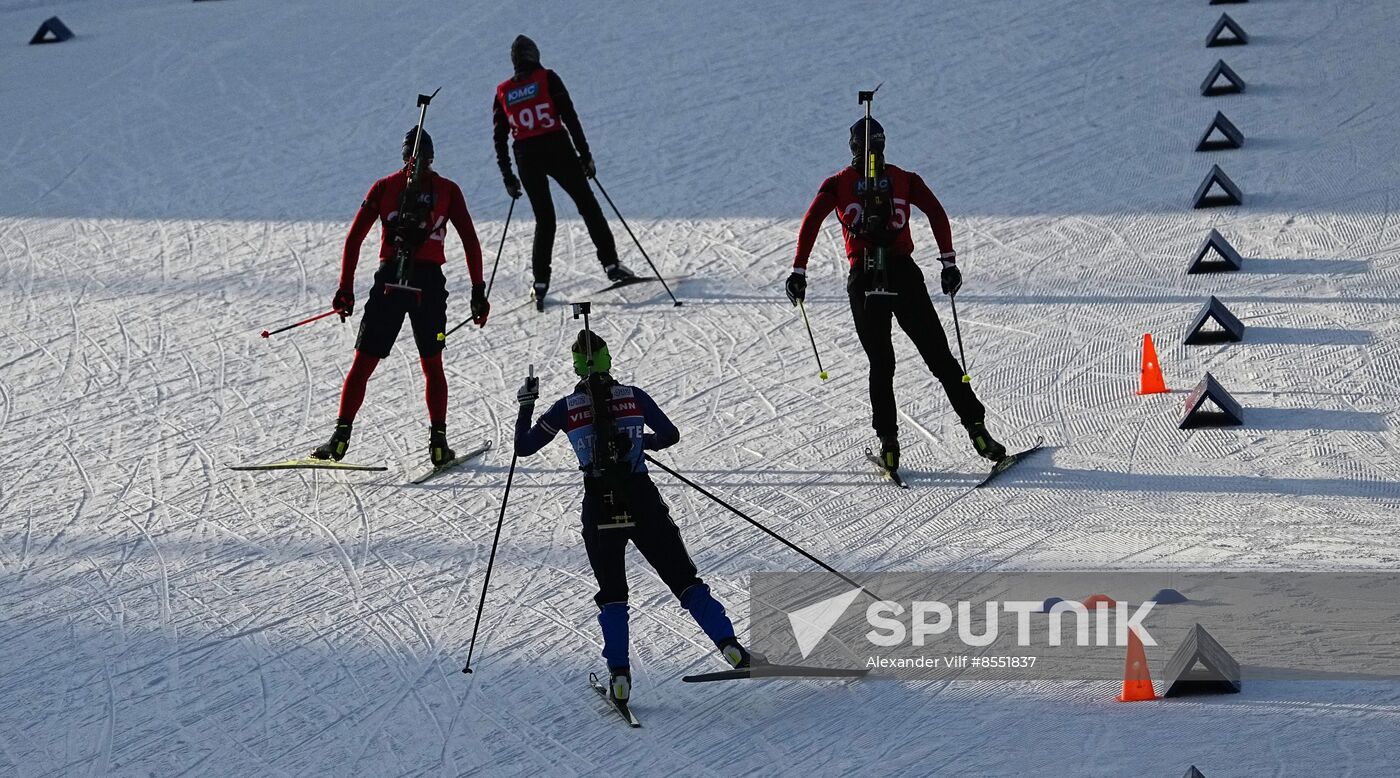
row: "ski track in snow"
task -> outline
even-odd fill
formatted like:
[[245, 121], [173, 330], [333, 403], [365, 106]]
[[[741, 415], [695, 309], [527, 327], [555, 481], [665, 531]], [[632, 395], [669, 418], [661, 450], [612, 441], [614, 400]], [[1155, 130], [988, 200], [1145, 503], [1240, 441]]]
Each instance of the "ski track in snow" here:
[[[0, 155], [7, 173], [0, 218], [0, 674], [0, 775], [200, 775], [759, 774], [767, 772], [998, 775], [1178, 775], [1194, 762], [1208, 775], [1389, 775], [1400, 721], [1400, 686], [1252, 683], [1236, 698], [1115, 707], [1113, 683], [826, 682], [684, 685], [680, 675], [719, 667], [718, 655], [636, 554], [631, 571], [637, 731], [626, 730], [585, 685], [600, 663], [592, 580], [577, 531], [578, 475], [562, 443], [518, 465], [470, 677], [461, 673], [503, 491], [516, 386], [533, 363], [548, 397], [568, 390], [569, 308], [511, 310], [526, 291], [532, 215], [522, 200], [506, 237], [489, 326], [455, 333], [447, 354], [454, 443], [496, 442], [474, 465], [418, 488], [403, 485], [426, 461], [422, 377], [407, 334], [372, 379], [349, 458], [388, 465], [387, 474], [232, 473], [225, 466], [302, 453], [328, 433], [358, 324], [330, 320], [263, 341], [260, 329], [321, 310], [334, 284], [345, 227], [362, 192], [389, 169], [415, 93], [446, 85], [428, 116], [445, 172], [464, 187], [490, 268], [505, 216], [484, 110], [520, 21], [512, 6], [190, 3], [0, 0], [0, 28], [25, 32], [57, 12], [80, 37], [61, 46], [0, 48]], [[732, 3], [543, 8], [532, 34], [573, 91], [610, 194], [665, 274], [685, 308], [650, 286], [595, 296], [594, 325], [614, 346], [620, 379], [644, 386], [682, 428], [682, 443], [658, 457], [841, 569], [1367, 569], [1397, 564], [1400, 248], [1394, 103], [1396, 6], [1383, 0], [1255, 3], [1231, 12], [1255, 38], [1247, 48], [1202, 48], [1218, 9], [1174, 3], [953, 3], [852, 8], [825, 0], [776, 8]], [[799, 316], [780, 295], [800, 216], [821, 179], [842, 165], [851, 91], [877, 83], [893, 161], [922, 172], [950, 210], [966, 280], [959, 307], [973, 382], [1009, 448], [1045, 435], [1048, 449], [984, 490], [967, 492], [985, 471], [909, 342], [896, 336], [907, 493], [880, 483], [860, 453], [870, 442], [864, 356], [849, 323], [837, 227], [828, 220], [813, 258], [808, 312], [832, 380], [820, 383]], [[807, 562], [659, 471], [655, 476], [706, 579], [747, 634], [750, 572], [807, 569]], [[604, 285], [587, 234], [557, 187], [556, 297], [579, 300]], [[1183, 394], [1209, 369], [1247, 407], [1245, 427], [1177, 431]], [[1182, 330], [1208, 295], [1217, 294], [1250, 328], [1242, 345], [1183, 347]], [[1184, 276], [1185, 263], [1209, 228], [1220, 228], [1247, 259], [1240, 274]], [[1186, 198], [1216, 161], [1246, 190], [1244, 208], [1191, 212]], [[1217, 108], [1246, 132], [1244, 149], [1207, 155], [1189, 151]], [[1153, 332], [1172, 395], [1136, 397], [1139, 340]], [[1204, 100], [1195, 86], [1220, 53], [1251, 85], [1245, 95]], [[466, 273], [456, 238], [449, 239], [450, 320], [466, 317]], [[918, 257], [936, 288], [932, 241], [923, 217], [915, 220]], [[900, 56], [875, 62], [848, 41], [882, 39]], [[604, 202], [624, 262], [646, 265]], [[367, 246], [358, 277], [363, 301], [374, 259]]]

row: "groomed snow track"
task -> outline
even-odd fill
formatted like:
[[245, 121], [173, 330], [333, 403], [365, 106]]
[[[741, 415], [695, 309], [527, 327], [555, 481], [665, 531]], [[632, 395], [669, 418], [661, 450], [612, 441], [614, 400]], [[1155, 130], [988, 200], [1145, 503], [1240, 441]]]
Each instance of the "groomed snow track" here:
[[[578, 476], [559, 444], [518, 470], [472, 676], [460, 674], [505, 476], [516, 385], [534, 362], [547, 396], [568, 390], [568, 313], [506, 312], [527, 290], [530, 213], [522, 202], [507, 238], [490, 325], [454, 334], [447, 356], [454, 441], [496, 440], [482, 463], [415, 489], [401, 485], [427, 458], [421, 377], [407, 337], [372, 379], [351, 455], [390, 466], [384, 474], [231, 474], [225, 465], [305, 452], [328, 433], [357, 325], [327, 321], [265, 341], [262, 328], [323, 310], [333, 292], [343, 231], [370, 182], [391, 170], [418, 92], [444, 86], [429, 117], [441, 171], [462, 184], [490, 258], [507, 208], [491, 155], [487, 106], [515, 33], [529, 32], [572, 89], [605, 183], [657, 264], [681, 281], [682, 310], [649, 286], [598, 299], [593, 322], [612, 344], [621, 379], [646, 386], [684, 433], [664, 460], [842, 569], [1363, 569], [1396, 565], [1400, 383], [1400, 167], [1393, 85], [1400, 81], [1400, 6], [1386, 0], [1252, 3], [1233, 13], [1253, 38], [1225, 56], [1250, 84], [1244, 95], [1202, 99], [1196, 85], [1219, 54], [1201, 44], [1219, 9], [1199, 3], [986, 1], [882, 4], [612, 3], [522, 9], [512, 4], [0, 1], [0, 386], [0, 775], [253, 775], [734, 774], [1179, 775], [1193, 762], [1208, 775], [1389, 775], [1400, 718], [1400, 686], [1257, 682], [1233, 699], [1114, 706], [1112, 683], [945, 684], [771, 682], [744, 687], [681, 684], [682, 674], [718, 668], [714, 651], [640, 561], [632, 577], [635, 707], [646, 729], [619, 727], [582, 683], [599, 662], [592, 582], [577, 533]], [[894, 162], [922, 172], [950, 211], [967, 284], [959, 300], [973, 381], [1009, 447], [1046, 435], [1053, 450], [958, 502], [983, 469], [906, 339], [897, 339], [907, 493], [870, 475], [864, 357], [848, 322], [836, 224], [828, 222], [814, 258], [808, 308], [832, 380], [820, 383], [798, 315], [780, 296], [801, 213], [821, 179], [842, 165], [857, 90], [886, 82], [876, 100]], [[662, 474], [656, 476], [705, 577], [746, 631], [748, 573], [806, 568], [806, 562]], [[1182, 394], [1136, 397], [1137, 343], [1154, 333], [1170, 387], [1184, 391], [1210, 369], [1248, 409], [1242, 429], [1177, 431]], [[574, 299], [603, 284], [581, 223], [568, 218], [556, 243], [555, 292]], [[1178, 346], [1194, 311], [1215, 293], [1250, 327], [1242, 345]], [[1218, 227], [1248, 259], [1240, 274], [1184, 276], [1185, 264], [1209, 228]], [[1190, 192], [1214, 161], [1245, 189], [1245, 207], [1191, 212]], [[1217, 108], [1245, 131], [1244, 149], [1205, 155], [1190, 151]], [[78, 36], [57, 46], [22, 46], [38, 23], [56, 12]], [[466, 272], [454, 237], [449, 244], [452, 317], [467, 317]], [[914, 233], [925, 268], [933, 266], [932, 240], [921, 218]], [[628, 265], [644, 266], [613, 219]]]

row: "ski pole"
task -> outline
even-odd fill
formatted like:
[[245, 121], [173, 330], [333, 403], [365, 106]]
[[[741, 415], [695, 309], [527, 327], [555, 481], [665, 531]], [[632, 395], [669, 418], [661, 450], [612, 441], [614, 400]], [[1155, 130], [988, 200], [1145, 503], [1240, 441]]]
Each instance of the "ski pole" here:
[[962, 378], [962, 383], [971, 383], [970, 375], [967, 371], [967, 365], [960, 331], [960, 327], [956, 308], [955, 295], [950, 295], [950, 303], [955, 325], [955, 331], [959, 348], [960, 359], [964, 370]]
[[265, 330], [261, 332], [261, 338], [268, 338], [273, 335], [293, 329], [338, 313], [338, 309], [332, 309], [328, 311], [289, 325], [271, 331]]
[[775, 532], [674, 470], [654, 458], [649, 454], [645, 454], [645, 459], [655, 465], [754, 526], [819, 566], [877, 600], [882, 599], [858, 583]]
[[468, 657], [462, 672], [466, 674], [472, 674], [471, 661], [483, 611], [490, 578], [494, 563], [515, 468], [518, 456], [513, 453], [508, 475], [506, 487], [499, 514], [485, 576], [483, 581], [479, 603], [469, 647]]
[[[498, 248], [489, 282], [486, 291], [486, 296], [488, 300], [494, 284], [494, 280], [502, 253], [503, 247], [508, 231], [515, 202], [515, 198], [512, 198], [507, 217], [499, 243]], [[469, 317], [447, 331], [444, 335], [450, 335], [454, 332], [473, 320]]]
[[824, 381], [828, 379], [828, 374], [824, 369], [821, 363], [820, 357], [805, 309], [805, 302], [799, 299], [798, 303], [808, 333], [819, 370], [819, 377]]
[[639, 241], [607, 193], [605, 189], [596, 177], [592, 179], [636, 245], [657, 278], [662, 284], [673, 301], [675, 307], [679, 307], [683, 304], [676, 298]]
[[516, 198], [511, 198], [511, 202], [508, 211], [507, 218], [503, 227], [503, 231], [498, 246], [498, 250], [496, 255], [486, 293], [488, 299], [493, 288], [496, 275], [512, 216]]
[[[472, 674], [471, 661], [490, 580], [512, 483], [514, 472], [519, 455], [513, 452], [506, 485], [499, 514], [485, 576], [482, 585], [481, 593], [469, 648], [468, 656], [462, 672], [466, 674]], [[538, 393], [538, 385], [534, 373], [533, 365], [530, 364], [527, 383], [534, 385]]]

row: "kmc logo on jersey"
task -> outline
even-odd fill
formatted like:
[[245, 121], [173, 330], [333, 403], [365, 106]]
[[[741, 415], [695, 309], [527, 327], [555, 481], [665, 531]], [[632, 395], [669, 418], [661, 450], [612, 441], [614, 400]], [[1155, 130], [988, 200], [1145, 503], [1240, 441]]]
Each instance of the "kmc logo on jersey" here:
[[[876, 179], [876, 189], [880, 191], [889, 191], [891, 184], [890, 179], [887, 175]], [[861, 178], [856, 181], [855, 186], [855, 190], [858, 195], [864, 194], [867, 190], [867, 179]]]
[[507, 104], [513, 104], [534, 98], [538, 93], [539, 87], [538, 83], [530, 83], [530, 84], [515, 88], [506, 92], [506, 100]]

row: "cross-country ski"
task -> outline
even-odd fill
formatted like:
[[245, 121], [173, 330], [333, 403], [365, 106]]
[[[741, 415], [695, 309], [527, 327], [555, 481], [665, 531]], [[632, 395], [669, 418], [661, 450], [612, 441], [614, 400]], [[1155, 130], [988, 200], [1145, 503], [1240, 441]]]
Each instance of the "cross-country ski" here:
[[410, 479], [410, 484], [419, 485], [425, 483], [483, 454], [492, 448], [492, 441], [485, 441], [482, 445], [468, 452], [461, 454], [446, 462], [431, 467]]
[[237, 471], [262, 471], [306, 469], [353, 471], [387, 471], [387, 466], [361, 464], [308, 457], [283, 460], [261, 464], [237, 465], [230, 465], [227, 469]]
[[683, 676], [682, 681], [689, 683], [698, 683], [718, 681], [775, 678], [859, 678], [868, 675], [869, 669], [845, 669], [776, 664], [761, 664], [745, 669], [737, 669], [695, 674]]
[[613, 697], [606, 685], [602, 682], [596, 674], [590, 672], [589, 677], [590, 685], [601, 698], [607, 706], [616, 712], [633, 728], [641, 728], [641, 722], [631, 710], [627, 701]]
[[996, 477], [1010, 469], [1028, 456], [1041, 449], [1044, 445], [1044, 438], [1040, 436], [1032, 446], [1022, 451], [1008, 454], [994, 465], [990, 472], [977, 486], [984, 487], [993, 481]]
[[[631, 278], [622, 279], [595, 291], [595, 294], [602, 294], [608, 292], [615, 291], [640, 284], [645, 284], [659, 282], [665, 282], [665, 279], [653, 276], [636, 276]], [[672, 276], [669, 280], [672, 284], [694, 277], [689, 274]]]
[[881, 477], [897, 486], [901, 488], [908, 489], [908, 484], [904, 481], [903, 477], [896, 466], [892, 466], [885, 461], [882, 457], [874, 453], [871, 449], [867, 448], [865, 451], [865, 458], [872, 463], [876, 468]]

